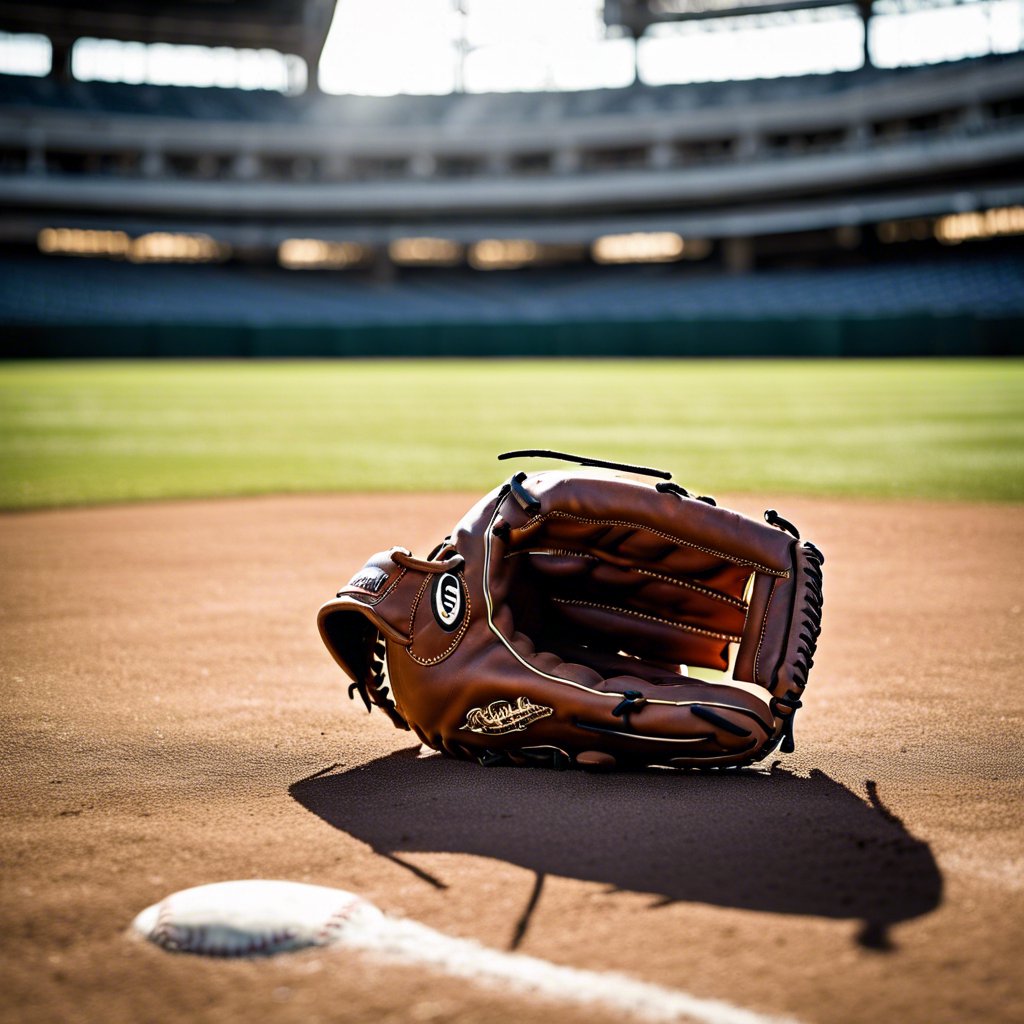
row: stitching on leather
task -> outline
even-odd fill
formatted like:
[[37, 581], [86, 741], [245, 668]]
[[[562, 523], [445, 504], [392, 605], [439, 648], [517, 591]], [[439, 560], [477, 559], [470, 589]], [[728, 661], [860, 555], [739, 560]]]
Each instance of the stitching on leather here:
[[[775, 592], [775, 585], [774, 582], [768, 597], [763, 618], [754, 660], [754, 676], [755, 680], [760, 682], [758, 665], [768, 618], [769, 609]], [[762, 682], [761, 685], [767, 685]]]
[[412, 650], [414, 642], [413, 626], [415, 615], [424, 591], [431, 580], [431, 576], [425, 576], [412, 603], [409, 624], [410, 645], [405, 649], [410, 658], [422, 666], [430, 666], [438, 663], [446, 658], [455, 650], [468, 628], [471, 618], [472, 608], [468, 588], [460, 577], [460, 584], [462, 588], [466, 603], [463, 621], [458, 631], [454, 634], [451, 644], [441, 654], [428, 659], [417, 656]]
[[673, 585], [699, 592], [713, 599], [719, 600], [746, 612], [747, 604], [741, 600], [692, 582], [679, 580], [669, 576], [644, 569], [637, 568], [637, 572], [663, 581]]
[[431, 577], [425, 575], [410, 606], [409, 626], [408, 631], [411, 642], [414, 636], [413, 630], [415, 614], [424, 591], [431, 579]]
[[506, 560], [510, 558], [522, 555], [547, 555], [567, 557], [576, 557], [598, 561], [601, 561], [598, 556], [588, 553], [564, 549], [524, 549], [522, 550], [510, 552], [502, 557]]
[[692, 582], [679, 579], [635, 566], [619, 566], [589, 553], [565, 549], [524, 549], [510, 552], [502, 557], [506, 560], [520, 555], [543, 555], [565, 557], [574, 557], [602, 562], [624, 572], [635, 571], [678, 587], [692, 590], [708, 597], [728, 604], [746, 613], [748, 606], [744, 601]]
[[679, 545], [693, 548], [722, 559], [733, 564], [750, 566], [769, 575], [789, 579], [790, 570], [776, 570], [751, 560], [743, 559], [652, 528], [643, 524], [619, 520], [598, 519], [580, 516], [560, 510], [553, 510], [535, 517], [527, 522], [521, 529], [521, 533], [532, 530], [549, 517], [560, 517], [591, 525], [619, 526], [647, 532]]
[[589, 607], [628, 615], [673, 627], [681, 630], [698, 634], [714, 639], [719, 639], [731, 642], [738, 642], [741, 638], [736, 635], [712, 631], [626, 608], [589, 601], [559, 598], [555, 597], [554, 602], [562, 604]]

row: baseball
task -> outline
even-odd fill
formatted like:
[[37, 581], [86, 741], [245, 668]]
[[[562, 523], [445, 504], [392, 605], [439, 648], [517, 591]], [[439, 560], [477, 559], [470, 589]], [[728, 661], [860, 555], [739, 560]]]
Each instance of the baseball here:
[[383, 915], [373, 905], [349, 892], [333, 888], [286, 881], [260, 880], [238, 880], [198, 886], [174, 894], [138, 913], [131, 930], [167, 950], [225, 957], [262, 955], [332, 944], [355, 918], [364, 923]]

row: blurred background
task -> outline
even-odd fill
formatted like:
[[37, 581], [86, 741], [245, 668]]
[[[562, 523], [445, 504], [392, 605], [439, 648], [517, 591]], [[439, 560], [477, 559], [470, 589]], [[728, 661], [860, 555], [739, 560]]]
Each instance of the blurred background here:
[[987, 355], [1024, 353], [1024, 4], [1021, 0], [170, 0], [42, 0], [29, 4], [0, 0], [0, 318], [4, 356], [615, 355]]

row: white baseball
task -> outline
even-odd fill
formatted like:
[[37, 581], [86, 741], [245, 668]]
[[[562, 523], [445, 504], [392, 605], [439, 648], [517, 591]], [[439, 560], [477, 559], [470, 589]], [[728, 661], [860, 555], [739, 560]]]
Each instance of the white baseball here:
[[376, 907], [348, 891], [287, 881], [259, 880], [240, 880], [203, 885], [176, 893], [142, 911], [132, 923], [132, 930], [168, 950], [229, 957], [268, 954], [335, 943], [347, 926], [357, 923], [360, 928], [383, 916]]

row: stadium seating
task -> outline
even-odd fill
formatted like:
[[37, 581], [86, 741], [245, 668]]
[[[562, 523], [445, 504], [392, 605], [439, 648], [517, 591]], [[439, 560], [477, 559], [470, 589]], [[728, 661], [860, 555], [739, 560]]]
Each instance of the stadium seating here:
[[0, 323], [27, 325], [128, 324], [244, 324], [269, 328], [277, 324], [331, 326], [450, 323], [532, 323], [665, 320], [696, 321], [719, 318], [750, 321], [810, 317], [1024, 317], [1024, 257], [1004, 257], [877, 265], [844, 269], [763, 272], [738, 278], [665, 267], [552, 270], [483, 275], [462, 271], [417, 272], [390, 283], [376, 282], [360, 274], [298, 273], [233, 266], [139, 266], [91, 260], [0, 260]]

